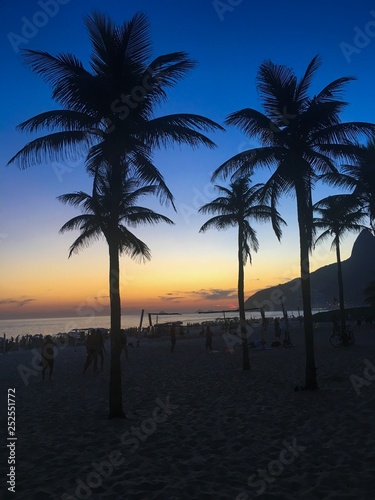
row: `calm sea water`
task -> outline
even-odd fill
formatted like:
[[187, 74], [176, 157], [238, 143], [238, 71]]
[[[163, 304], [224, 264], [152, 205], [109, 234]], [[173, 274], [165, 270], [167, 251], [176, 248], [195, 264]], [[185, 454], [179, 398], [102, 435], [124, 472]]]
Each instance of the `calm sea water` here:
[[[61, 332], [68, 332], [73, 329], [98, 328], [109, 328], [110, 324], [110, 320], [109, 316], [98, 316], [94, 317], [50, 318], [15, 320], [0, 320], [0, 336], [5, 334], [7, 338], [31, 334], [54, 335]], [[203, 314], [193, 313], [177, 315], [161, 315], [157, 317], [152, 317], [153, 324], [171, 321], [182, 321], [185, 326], [188, 323], [199, 323], [224, 317], [222, 313], [219, 311], [214, 314]], [[139, 326], [140, 320], [140, 315], [129, 315], [122, 315], [122, 327], [125, 328]], [[260, 319], [261, 315], [258, 311], [246, 312], [247, 319], [253, 318]], [[281, 311], [270, 311], [265, 313], [267, 317], [282, 317]], [[143, 327], [147, 327], [150, 323], [146, 312], [143, 319]], [[225, 313], [225, 318], [233, 318], [238, 317], [238, 313]], [[287, 316], [298, 315], [297, 311], [290, 311]]]

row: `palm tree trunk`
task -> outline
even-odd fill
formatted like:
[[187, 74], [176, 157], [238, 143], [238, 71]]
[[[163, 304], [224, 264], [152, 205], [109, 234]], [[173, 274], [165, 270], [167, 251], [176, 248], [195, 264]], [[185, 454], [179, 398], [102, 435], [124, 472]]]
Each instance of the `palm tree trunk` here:
[[243, 357], [243, 370], [250, 370], [250, 363], [248, 350], [246, 322], [244, 300], [244, 273], [243, 250], [243, 228], [240, 222], [238, 232], [238, 262], [239, 266], [238, 279], [238, 301], [239, 305], [240, 327], [242, 343]]
[[309, 260], [309, 256], [311, 240], [311, 229], [308, 220], [308, 216], [307, 212], [308, 208], [304, 190], [301, 192], [296, 188], [297, 206], [300, 243], [300, 258], [301, 280], [302, 299], [304, 314], [305, 355], [306, 355], [305, 390], [314, 390], [318, 388], [316, 375], [313, 328], [311, 300], [310, 265]]
[[337, 236], [336, 238], [335, 244], [336, 248], [337, 266], [338, 274], [339, 296], [340, 310], [341, 326], [341, 330], [343, 338], [343, 344], [348, 346], [348, 336], [346, 330], [345, 304], [344, 301], [344, 288], [343, 283], [342, 268], [340, 250], [339, 242]]
[[126, 418], [122, 406], [121, 368], [121, 312], [119, 268], [119, 252], [117, 240], [109, 241], [109, 255], [110, 265], [109, 278], [110, 300], [111, 331], [110, 335], [111, 343], [110, 380], [109, 383], [109, 418]]

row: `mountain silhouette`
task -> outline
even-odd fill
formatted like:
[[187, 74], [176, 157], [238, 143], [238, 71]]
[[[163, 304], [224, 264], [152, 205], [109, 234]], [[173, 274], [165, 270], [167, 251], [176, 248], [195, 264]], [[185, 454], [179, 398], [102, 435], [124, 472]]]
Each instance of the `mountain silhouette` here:
[[[369, 282], [375, 280], [375, 238], [369, 230], [363, 230], [359, 235], [354, 243], [350, 258], [342, 262], [345, 307], [358, 307], [366, 305], [364, 291]], [[302, 298], [300, 282], [300, 278], [296, 278], [290, 281], [257, 292], [245, 301], [245, 308], [256, 308], [263, 307], [266, 311], [282, 309], [282, 302], [287, 310], [302, 310]], [[338, 289], [337, 262], [323, 267], [311, 273], [311, 285], [312, 305], [313, 309], [330, 309], [338, 306]]]

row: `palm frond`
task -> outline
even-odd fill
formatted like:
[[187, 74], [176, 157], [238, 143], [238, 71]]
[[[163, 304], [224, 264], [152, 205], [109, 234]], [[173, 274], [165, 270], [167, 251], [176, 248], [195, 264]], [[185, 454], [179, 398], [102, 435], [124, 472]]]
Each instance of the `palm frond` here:
[[[209, 229], [213, 228], [219, 230], [224, 230], [237, 225], [237, 220], [231, 214], [224, 214], [213, 217], [203, 224], [198, 232], [205, 232]], [[206, 213], [203, 209], [201, 213]]]
[[229, 114], [225, 120], [225, 124], [236, 126], [249, 137], [258, 137], [264, 146], [273, 145], [277, 140], [277, 136], [281, 131], [278, 121], [273, 121], [268, 117], [262, 113], [252, 108], [246, 108]]
[[221, 126], [213, 121], [200, 115], [186, 114], [177, 114], [173, 115], [169, 115], [153, 119], [144, 124], [139, 132], [139, 137], [147, 144], [154, 147], [168, 146], [178, 144], [186, 144], [194, 148], [203, 145], [210, 148], [215, 148], [216, 144], [210, 139], [204, 135], [201, 131], [208, 132], [206, 131], [224, 130]]
[[280, 160], [284, 152], [283, 149], [276, 146], [277, 147], [267, 147], [255, 148], [241, 152], [226, 161], [216, 169], [212, 175], [211, 180], [213, 181], [219, 176], [224, 178], [231, 174], [233, 175], [233, 178], [238, 178], [246, 176], [250, 176], [253, 172], [255, 166], [270, 168], [273, 166], [277, 165], [277, 161]]
[[355, 189], [357, 182], [355, 178], [349, 175], [347, 175], [341, 172], [330, 172], [332, 173], [327, 173], [321, 176], [321, 179], [325, 181], [328, 184], [334, 187], [337, 187], [349, 190]]
[[69, 249], [69, 253], [68, 257], [70, 258], [73, 254], [77, 254], [81, 250], [90, 246], [92, 242], [99, 241], [102, 237], [102, 232], [98, 231], [97, 227], [88, 227], [81, 233], [73, 243]]
[[87, 200], [91, 198], [88, 194], [81, 191], [80, 192], [70, 193], [58, 196], [57, 199], [61, 202], [65, 204], [68, 204], [72, 206], [77, 207], [84, 204]]
[[129, 61], [134, 65], [141, 67], [145, 66], [151, 54], [151, 43], [149, 35], [149, 23], [146, 15], [141, 12], [137, 12], [130, 21], [125, 23], [119, 30], [119, 37], [121, 41], [121, 45], [123, 50], [124, 60]]
[[32, 71], [39, 75], [55, 89], [63, 84], [65, 80], [70, 80], [71, 76], [80, 77], [91, 77], [90, 73], [85, 70], [81, 62], [72, 54], [61, 54], [54, 56], [46, 52], [28, 49], [24, 49], [23, 54], [23, 58]]
[[307, 91], [308, 91], [312, 81], [312, 79], [317, 70], [321, 64], [321, 59], [317, 54], [311, 61], [308, 66], [303, 77], [298, 83], [296, 88], [295, 97], [299, 104], [301, 108], [303, 104], [308, 98]]
[[346, 122], [344, 123], [339, 123], [322, 129], [312, 134], [311, 139], [313, 143], [318, 144], [320, 149], [326, 144], [331, 145], [331, 144], [346, 145], [352, 146], [357, 143], [362, 139], [372, 138], [375, 133], [375, 124], [364, 122]]
[[247, 254], [250, 258], [250, 263], [251, 261], [251, 257], [250, 250], [252, 250], [256, 252], [259, 250], [259, 242], [258, 240], [256, 231], [252, 228], [247, 220], [245, 220], [244, 223], [243, 228], [244, 234], [244, 238], [243, 240], [245, 244], [244, 249], [247, 253]]
[[[313, 247], [314, 245], [314, 248], [319, 244], [325, 241], [329, 238], [332, 237], [332, 232], [329, 230], [325, 230], [324, 232], [319, 235], [320, 236], [316, 238]], [[314, 222], [314, 226], [318, 229], [322, 228], [321, 227], [317, 222]], [[331, 251], [334, 245], [335, 239], [334, 239], [331, 245]]]
[[[174, 198], [165, 181], [160, 171], [154, 165], [149, 157], [143, 153], [133, 152], [128, 156], [130, 163], [129, 175], [133, 175], [136, 180], [145, 183], [155, 185], [155, 191], [161, 203], [168, 205], [170, 202], [175, 211]], [[130, 168], [134, 166], [134, 169]]]
[[96, 11], [91, 16], [87, 16], [86, 21], [86, 26], [89, 33], [89, 37], [93, 48], [93, 52], [91, 56], [91, 64], [96, 74], [101, 74], [105, 73], [105, 70], [112, 67], [114, 62], [118, 62], [118, 68], [121, 67], [121, 62], [118, 58], [119, 52], [119, 43], [117, 31], [112, 21], [106, 16]]
[[60, 228], [59, 233], [65, 233], [66, 231], [77, 230], [83, 230], [87, 227], [94, 226], [96, 222], [96, 216], [93, 214], [83, 214], [72, 218], [68, 221]]
[[146, 71], [151, 75], [151, 85], [155, 88], [162, 89], [165, 87], [174, 87], [179, 80], [185, 76], [188, 71], [195, 68], [196, 64], [193, 60], [189, 58], [187, 53], [183, 52], [174, 52], [172, 53], [159, 56], [151, 62]]
[[127, 211], [126, 215], [120, 217], [120, 221], [126, 220], [133, 228], [141, 224], [156, 224], [162, 222], [172, 225], [175, 223], [172, 220], [165, 216], [161, 214], [155, 213], [154, 211], [144, 207], [132, 206]]
[[297, 79], [294, 74], [293, 70], [283, 65], [276, 65], [269, 60], [263, 62], [260, 66], [256, 80], [257, 82], [257, 87], [263, 107], [273, 123], [281, 127], [285, 125], [285, 118], [291, 115], [297, 115], [299, 111], [295, 97], [297, 86]]
[[123, 226], [119, 226], [119, 250], [120, 254], [125, 254], [129, 256], [134, 260], [144, 261], [151, 259], [151, 253], [149, 247], [126, 228]]
[[85, 69], [80, 61], [73, 54], [61, 54], [54, 56], [46, 52], [29, 50], [25, 50], [24, 58], [31, 69], [49, 83], [52, 88], [52, 97], [64, 107], [68, 109], [88, 113], [93, 112], [92, 102], [98, 102], [98, 95], [95, 96], [95, 86], [93, 86], [93, 76]]
[[338, 99], [341, 97], [344, 87], [351, 81], [356, 80], [356, 77], [342, 77], [333, 81], [321, 90], [314, 98], [315, 102], [323, 103], [329, 101], [333, 99]]
[[34, 117], [23, 122], [17, 126], [17, 129], [23, 131], [31, 133], [37, 132], [42, 129], [53, 130], [59, 129], [65, 131], [79, 131], [86, 130], [88, 131], [93, 129], [98, 125], [96, 120], [85, 114], [78, 112], [67, 110], [55, 110], [42, 113]]
[[27, 144], [15, 155], [9, 160], [8, 164], [17, 163], [20, 168], [24, 169], [37, 164], [58, 161], [63, 159], [68, 160], [75, 160], [84, 154], [88, 149], [92, 143], [93, 139], [88, 133], [81, 131], [71, 131], [69, 132], [59, 132], [50, 134], [50, 135], [35, 139]]

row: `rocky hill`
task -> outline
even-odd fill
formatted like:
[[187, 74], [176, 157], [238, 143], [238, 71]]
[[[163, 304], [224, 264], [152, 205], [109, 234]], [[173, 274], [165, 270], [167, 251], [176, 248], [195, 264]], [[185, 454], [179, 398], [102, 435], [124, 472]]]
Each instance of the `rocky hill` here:
[[[367, 230], [363, 230], [355, 241], [350, 258], [342, 262], [345, 307], [356, 307], [365, 305], [363, 291], [369, 282], [375, 280], [375, 237]], [[245, 301], [245, 308], [252, 308], [263, 307], [267, 310], [281, 310], [281, 302], [282, 300], [287, 310], [302, 310], [302, 300], [300, 284], [300, 279], [296, 278], [288, 282], [259, 291]], [[335, 263], [322, 267], [311, 274], [312, 302], [312, 308], [331, 308], [336, 305], [339, 296], [338, 289], [337, 264]]]

